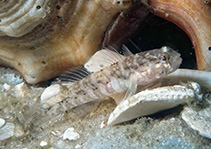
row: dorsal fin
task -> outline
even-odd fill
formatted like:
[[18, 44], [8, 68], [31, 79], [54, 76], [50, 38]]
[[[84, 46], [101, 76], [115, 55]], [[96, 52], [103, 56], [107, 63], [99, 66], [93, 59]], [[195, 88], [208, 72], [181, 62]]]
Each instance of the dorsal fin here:
[[[101, 50], [96, 52], [84, 66], [87, 70], [91, 72], [95, 72], [100, 70], [116, 62], [121, 61], [127, 56], [133, 55], [133, 54], [124, 44], [122, 47], [121, 54], [119, 54], [117, 50], [114, 48], [110, 46], [109, 45], [109, 49], [107, 48], [105, 48]], [[122, 54], [124, 55], [121, 55]]]
[[129, 42], [140, 52], [143, 51], [130, 39], [129, 38]]
[[80, 66], [79, 67], [75, 67], [71, 68], [70, 69], [66, 71], [57, 78], [57, 81], [62, 84], [64, 85], [68, 85], [81, 80], [89, 75], [90, 75], [90, 71], [89, 73], [84, 67]]
[[91, 72], [95, 72], [100, 70], [118, 61], [122, 61], [125, 57], [122, 55], [116, 52], [113, 51], [115, 50], [110, 50], [106, 48], [105, 48], [101, 50], [96, 52], [84, 66], [87, 70]]
[[126, 47], [128, 46], [122, 45], [122, 52], [124, 56], [130, 56], [134, 54]]

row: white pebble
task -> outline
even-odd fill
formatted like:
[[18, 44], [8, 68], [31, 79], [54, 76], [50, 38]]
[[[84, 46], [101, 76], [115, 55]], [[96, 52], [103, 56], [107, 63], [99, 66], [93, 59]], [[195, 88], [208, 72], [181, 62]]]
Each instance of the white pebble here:
[[5, 120], [1, 118], [0, 119], [0, 128], [5, 124]]
[[0, 141], [7, 139], [13, 136], [14, 134], [14, 127], [15, 127], [13, 123], [7, 123], [1, 128], [0, 129]]
[[69, 128], [64, 132], [63, 136], [63, 140], [66, 140], [67, 139], [71, 141], [73, 140], [77, 140], [80, 136], [75, 130], [72, 126], [71, 128]]
[[48, 143], [45, 141], [41, 141], [40, 144], [41, 147], [43, 147], [47, 146]]
[[7, 91], [11, 89], [11, 86], [6, 83], [4, 83], [3, 86], [5, 91]]
[[104, 128], [106, 126], [106, 122], [104, 121], [102, 121], [100, 127], [100, 128]]
[[15, 93], [16, 97], [24, 97], [25, 95], [25, 91], [24, 91], [27, 87], [27, 85], [23, 82], [15, 86]]
[[75, 146], [75, 149], [83, 148], [82, 147], [82, 146], [78, 144]]
[[61, 89], [61, 86], [57, 84], [53, 84], [55, 85], [52, 85], [46, 88], [43, 92], [40, 98], [42, 103], [44, 103], [50, 98], [60, 93]]

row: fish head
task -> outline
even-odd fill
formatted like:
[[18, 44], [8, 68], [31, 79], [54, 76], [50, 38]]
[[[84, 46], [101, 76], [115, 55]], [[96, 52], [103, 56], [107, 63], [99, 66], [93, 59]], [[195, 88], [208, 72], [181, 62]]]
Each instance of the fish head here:
[[[171, 48], [166, 46], [156, 49], [148, 51], [143, 52], [137, 55], [141, 56], [140, 57], [139, 60], [140, 70], [139, 70], [140, 72], [144, 70], [146, 70], [148, 75], [152, 77], [155, 76], [155, 78], [158, 78], [163, 77], [174, 71], [179, 68], [180, 64], [181, 64], [182, 60], [180, 53], [177, 52]], [[143, 67], [144, 65], [145, 67], [145, 68]]]

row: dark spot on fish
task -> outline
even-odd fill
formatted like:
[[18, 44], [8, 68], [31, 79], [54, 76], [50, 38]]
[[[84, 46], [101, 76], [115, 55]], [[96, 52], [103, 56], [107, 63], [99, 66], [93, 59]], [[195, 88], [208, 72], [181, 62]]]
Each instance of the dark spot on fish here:
[[161, 70], [160, 75], [164, 74], [164, 71], [162, 71]]
[[102, 68], [105, 66], [102, 64], [99, 66]]
[[102, 82], [103, 81], [99, 80], [97, 82], [98, 84]]
[[93, 85], [92, 83], [91, 86], [95, 87], [94, 83]]
[[67, 109], [65, 112], [66, 113], [68, 113]]
[[128, 76], [123, 75], [123, 77], [122, 75], [123, 79], [125, 79], [126, 81], [127, 77]]
[[81, 91], [76, 92], [76, 94], [80, 94], [86, 92], [83, 90], [79, 90]]
[[209, 49], [207, 50], [211, 51], [211, 46], [207, 48]]
[[136, 69], [138, 69], [138, 67], [139, 66], [135, 65], [131, 68]]
[[77, 97], [73, 97], [76, 99], [77, 99]]
[[114, 72], [110, 72], [112, 73], [109, 75], [114, 76]]

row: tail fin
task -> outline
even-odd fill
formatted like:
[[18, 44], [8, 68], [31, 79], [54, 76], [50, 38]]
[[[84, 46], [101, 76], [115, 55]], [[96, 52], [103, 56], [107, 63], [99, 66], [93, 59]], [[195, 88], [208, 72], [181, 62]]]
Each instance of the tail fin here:
[[46, 108], [48, 109], [43, 108], [41, 104], [37, 103], [30, 107], [25, 106], [24, 109], [25, 112], [21, 115], [18, 116], [18, 120], [23, 124], [25, 130], [32, 132], [36, 131], [36, 132], [44, 129], [54, 125], [54, 124], [58, 122], [62, 122], [65, 120], [70, 119], [75, 120], [83, 117], [97, 109], [97, 108], [101, 102], [101, 100], [97, 101], [93, 101], [82, 105], [71, 109], [67, 111], [64, 111], [58, 103], [51, 107], [52, 108]]

